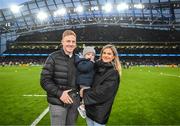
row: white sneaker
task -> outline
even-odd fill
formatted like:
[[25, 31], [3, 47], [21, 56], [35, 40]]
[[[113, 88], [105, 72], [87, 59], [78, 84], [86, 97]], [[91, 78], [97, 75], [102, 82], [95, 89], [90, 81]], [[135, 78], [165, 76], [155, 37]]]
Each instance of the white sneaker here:
[[84, 107], [80, 105], [77, 109], [78, 109], [78, 111], [82, 118], [86, 118], [86, 111]]

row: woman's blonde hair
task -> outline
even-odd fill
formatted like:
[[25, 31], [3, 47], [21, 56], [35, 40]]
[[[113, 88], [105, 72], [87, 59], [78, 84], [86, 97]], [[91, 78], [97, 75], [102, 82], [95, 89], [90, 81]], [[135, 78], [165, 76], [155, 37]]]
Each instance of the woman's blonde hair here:
[[120, 60], [119, 61], [118, 53], [115, 46], [113, 45], [110, 44], [103, 46], [102, 50], [101, 48], [100, 59], [102, 59], [102, 55], [104, 50], [108, 48], [110, 48], [111, 49], [113, 53], [115, 58], [114, 59], [112, 62], [112, 63], [114, 66], [114, 68], [119, 72], [120, 76], [122, 72]]

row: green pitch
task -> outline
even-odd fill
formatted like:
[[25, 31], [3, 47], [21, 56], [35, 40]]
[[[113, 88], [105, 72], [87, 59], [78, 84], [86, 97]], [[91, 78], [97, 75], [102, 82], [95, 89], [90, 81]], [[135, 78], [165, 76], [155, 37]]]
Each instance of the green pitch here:
[[[146, 67], [134, 67], [130, 69], [124, 69], [119, 90], [114, 103], [111, 115], [109, 120], [108, 125], [180, 125], [180, 68], [168, 68]], [[0, 125], [29, 125], [46, 109], [48, 105], [46, 101], [46, 97], [42, 96], [37, 97], [35, 96], [23, 96], [26, 95], [45, 95], [45, 93], [40, 86], [39, 82], [41, 67], [34, 66], [36, 67], [0, 67]], [[49, 116], [49, 112], [39, 123], [38, 125], [50, 125]], [[85, 125], [85, 120], [79, 117], [77, 124], [80, 125]]]

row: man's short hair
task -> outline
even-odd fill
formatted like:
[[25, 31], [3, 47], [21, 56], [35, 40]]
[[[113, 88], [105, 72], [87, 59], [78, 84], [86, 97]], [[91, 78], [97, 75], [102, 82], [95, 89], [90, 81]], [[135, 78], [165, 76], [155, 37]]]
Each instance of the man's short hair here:
[[74, 31], [70, 30], [66, 30], [63, 32], [62, 39], [67, 36], [72, 35], [76, 37], [76, 33]]

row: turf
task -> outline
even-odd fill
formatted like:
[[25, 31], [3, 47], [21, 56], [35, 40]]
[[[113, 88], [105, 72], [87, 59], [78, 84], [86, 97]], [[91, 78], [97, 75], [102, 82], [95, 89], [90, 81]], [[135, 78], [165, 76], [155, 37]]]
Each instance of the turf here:
[[[180, 68], [171, 68], [149, 67], [133, 67], [130, 69], [123, 69], [123, 74], [121, 80], [120, 87], [113, 106], [111, 115], [109, 120], [108, 125], [180, 125], [180, 85]], [[44, 95], [45, 93], [40, 86], [39, 82], [41, 67], [36, 66], [32, 67], [17, 67], [13, 66], [11, 67], [0, 67], [0, 125], [30, 125], [44, 110], [48, 105], [46, 101], [46, 97], [24, 97], [23, 95], [33, 94]], [[40, 122], [38, 125], [50, 125], [49, 116], [49, 112]], [[85, 120], [79, 117], [77, 124], [80, 125], [85, 125]]]

